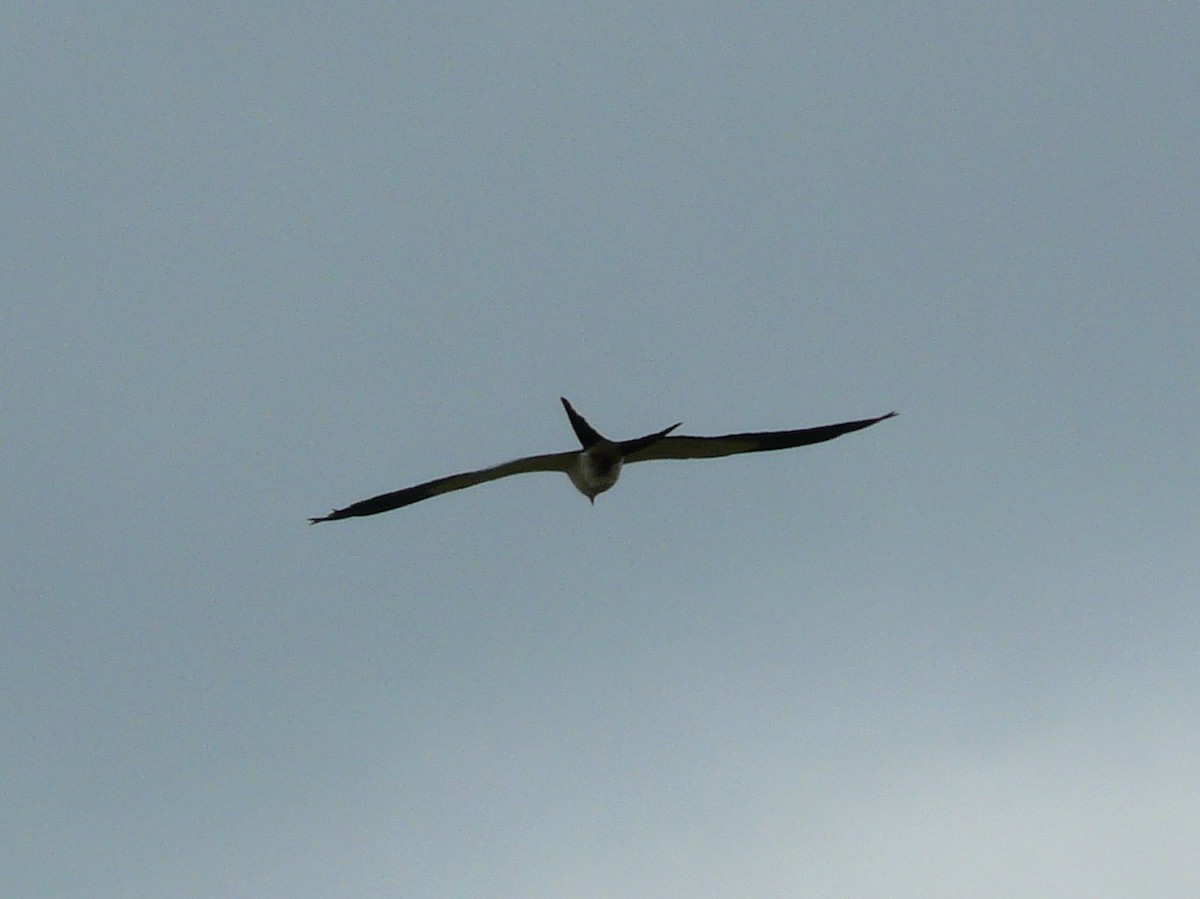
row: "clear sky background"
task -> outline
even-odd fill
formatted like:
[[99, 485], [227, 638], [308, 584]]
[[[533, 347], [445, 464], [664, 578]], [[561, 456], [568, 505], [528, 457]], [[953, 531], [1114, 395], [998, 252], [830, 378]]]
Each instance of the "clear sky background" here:
[[[1193, 3], [1007, 4], [295, 4], [17, 3], [0, 12], [2, 234], [0, 541], [0, 894], [17, 897], [767, 897], [888, 896], [1175, 897], [1200, 894], [1200, 478], [1200, 115], [1200, 7]], [[788, 428], [901, 412], [898, 418], [819, 447], [733, 459], [633, 466], [592, 508], [559, 474], [516, 477], [378, 517], [307, 527], [305, 517], [439, 475], [574, 445], [560, 393], [610, 437], [630, 437], [682, 420], [686, 434]]]

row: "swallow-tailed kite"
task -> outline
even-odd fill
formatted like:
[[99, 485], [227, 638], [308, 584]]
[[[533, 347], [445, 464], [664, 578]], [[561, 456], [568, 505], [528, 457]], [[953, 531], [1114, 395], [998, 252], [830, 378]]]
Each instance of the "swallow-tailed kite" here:
[[671, 435], [679, 423], [645, 436], [624, 441], [611, 441], [599, 434], [564, 398], [560, 398], [582, 447], [578, 450], [520, 458], [488, 468], [452, 475], [357, 502], [324, 516], [309, 519], [311, 524], [386, 512], [443, 494], [512, 475], [531, 472], [561, 472], [566, 474], [574, 486], [593, 503], [596, 496], [612, 487], [617, 481], [623, 464], [653, 460], [713, 458], [736, 454], [784, 449], [823, 442], [871, 426], [897, 414], [892, 412], [880, 417], [797, 430], [742, 433], [711, 437]]

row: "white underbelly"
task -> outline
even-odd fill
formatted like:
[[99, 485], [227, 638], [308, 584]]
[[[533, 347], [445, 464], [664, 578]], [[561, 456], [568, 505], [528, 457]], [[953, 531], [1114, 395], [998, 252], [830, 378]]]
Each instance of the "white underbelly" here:
[[582, 493], [591, 498], [611, 488], [619, 479], [622, 463], [619, 452], [589, 450], [580, 454], [578, 464], [569, 470], [568, 474], [574, 486]]

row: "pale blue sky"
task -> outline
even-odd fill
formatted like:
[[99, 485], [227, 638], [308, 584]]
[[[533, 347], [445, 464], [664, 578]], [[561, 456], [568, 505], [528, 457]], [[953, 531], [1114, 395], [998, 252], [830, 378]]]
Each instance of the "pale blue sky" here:
[[[121, 2], [10, 4], [0, 16], [3, 379], [0, 544], [0, 894], [27, 897], [479, 897], [1178, 896], [1200, 894], [1200, 522], [1196, 467], [1200, 268], [1200, 9], [1194, 4], [815, 5], [307, 4], [282, 12]], [[820, 447], [719, 461], [633, 466], [592, 508], [560, 475], [514, 478], [381, 516], [308, 528], [306, 516], [438, 475], [574, 445], [560, 393], [607, 435], [626, 438], [681, 420], [689, 433], [799, 427], [900, 411], [901, 417]]]

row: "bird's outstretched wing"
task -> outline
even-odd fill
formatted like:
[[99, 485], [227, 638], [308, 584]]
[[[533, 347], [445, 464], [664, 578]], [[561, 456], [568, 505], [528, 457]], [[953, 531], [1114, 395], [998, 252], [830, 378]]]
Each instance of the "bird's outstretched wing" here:
[[484, 469], [452, 475], [357, 502], [342, 509], [335, 510], [326, 516], [309, 518], [310, 524], [347, 518], [373, 515], [403, 507], [436, 496], [516, 474], [535, 472], [568, 472], [578, 452], [553, 453], [517, 459]]
[[680, 435], [664, 437], [624, 458], [625, 463], [666, 459], [683, 459], [716, 458], [735, 454], [785, 449], [813, 444], [833, 439], [847, 433], [864, 429], [897, 414], [893, 412], [879, 417], [798, 430], [742, 433], [710, 437]]

